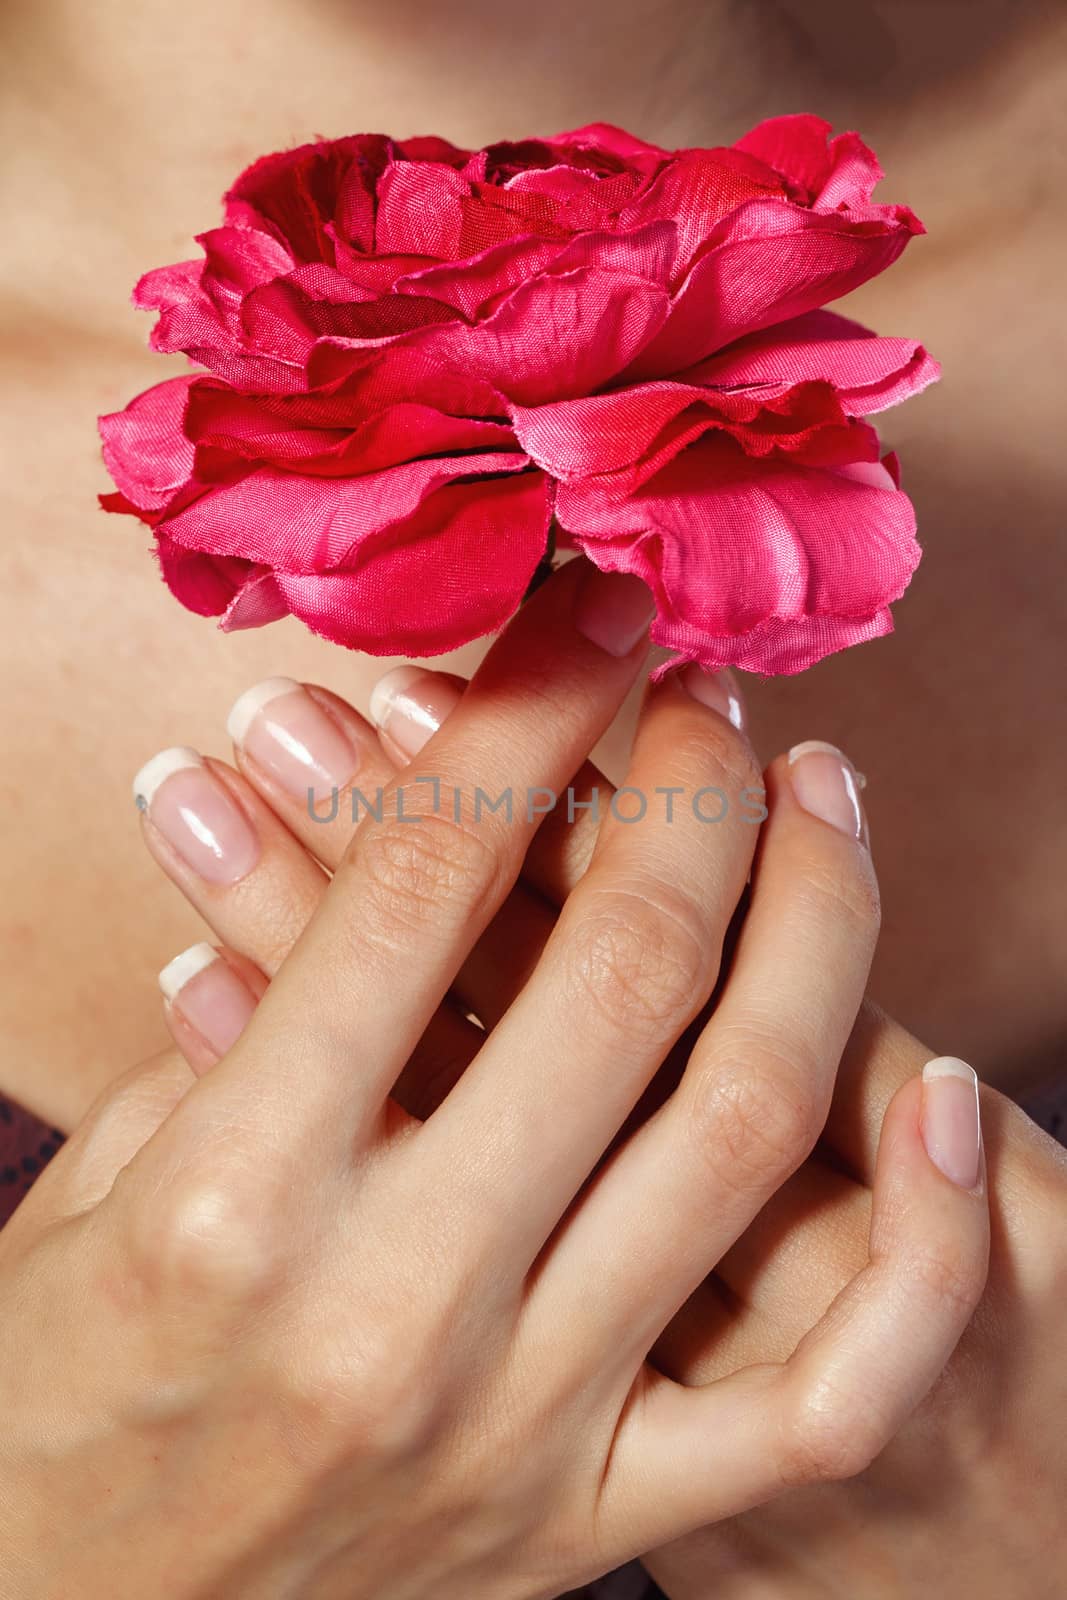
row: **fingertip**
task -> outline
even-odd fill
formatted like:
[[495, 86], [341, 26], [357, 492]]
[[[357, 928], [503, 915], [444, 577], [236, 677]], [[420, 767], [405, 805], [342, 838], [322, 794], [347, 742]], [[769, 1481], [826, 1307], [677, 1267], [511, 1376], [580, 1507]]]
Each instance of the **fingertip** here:
[[920, 1126], [924, 1146], [930, 1159], [940, 1172], [960, 1189], [973, 1190], [979, 1184], [982, 1167], [982, 1142], [978, 1076], [968, 1064], [956, 1057], [938, 1057], [928, 1062], [923, 1069]]
[[984, 1164], [978, 1077], [971, 1066], [955, 1057], [936, 1057], [926, 1063], [921, 1074], [901, 1086], [886, 1111], [880, 1148], [889, 1156], [897, 1156], [924, 1166], [929, 1177], [945, 1180], [964, 1192], [981, 1192], [984, 1184]]
[[257, 1007], [261, 994], [248, 982], [247, 963], [234, 964], [225, 953], [202, 941], [170, 960], [158, 977], [165, 1002], [167, 1019], [172, 1035], [193, 1070], [201, 1073], [222, 1057], [240, 1036]]

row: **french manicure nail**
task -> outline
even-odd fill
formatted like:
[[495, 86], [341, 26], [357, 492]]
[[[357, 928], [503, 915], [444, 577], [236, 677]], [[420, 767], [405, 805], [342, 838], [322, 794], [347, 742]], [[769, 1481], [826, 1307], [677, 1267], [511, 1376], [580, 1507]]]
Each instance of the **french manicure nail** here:
[[857, 774], [848, 759], [835, 746], [819, 741], [807, 741], [792, 748], [788, 756], [790, 779], [796, 800], [808, 812], [857, 840], [865, 840], [866, 829]]
[[744, 706], [736, 679], [728, 669], [716, 673], [706, 671], [692, 661], [678, 673], [678, 683], [693, 699], [722, 715], [739, 731], [744, 727]]
[[373, 689], [370, 702], [371, 718], [382, 732], [409, 758], [417, 755], [451, 712], [461, 697], [462, 688], [441, 674], [412, 665], [406, 665], [391, 670], [382, 677]]
[[633, 574], [600, 571], [591, 566], [583, 577], [575, 598], [574, 621], [580, 633], [611, 655], [621, 658], [627, 656], [647, 633], [655, 611], [654, 599], [646, 584]]
[[208, 943], [198, 943], [174, 958], [159, 974], [159, 985], [167, 1003], [220, 1057], [236, 1042], [256, 1008], [255, 997], [232, 967]]
[[310, 789], [316, 799], [348, 786], [359, 768], [359, 755], [348, 736], [299, 682], [285, 676], [266, 679], [241, 695], [230, 711], [226, 727], [234, 744], [293, 797], [305, 802]]
[[212, 774], [196, 751], [186, 747], [173, 747], [153, 757], [136, 776], [133, 783], [135, 803], [186, 864], [207, 882], [222, 885], [233, 884], [248, 874], [259, 860], [259, 840], [250, 822], [223, 784]]
[[977, 1075], [969, 1065], [958, 1058], [943, 1057], [930, 1060], [924, 1068], [920, 1125], [924, 1145], [932, 1162], [951, 1181], [965, 1190], [974, 1189], [978, 1183], [981, 1157], [980, 1107]]

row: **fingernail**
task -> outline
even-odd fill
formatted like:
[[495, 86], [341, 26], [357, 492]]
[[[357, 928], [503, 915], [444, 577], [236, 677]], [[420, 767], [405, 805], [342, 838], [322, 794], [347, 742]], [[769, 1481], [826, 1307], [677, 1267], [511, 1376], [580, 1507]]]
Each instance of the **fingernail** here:
[[316, 799], [348, 786], [359, 768], [359, 754], [346, 734], [303, 686], [291, 678], [279, 677], [266, 679], [241, 695], [230, 711], [226, 727], [234, 743], [289, 794], [304, 802], [310, 789]]
[[463, 694], [461, 687], [442, 675], [413, 665], [394, 668], [382, 677], [373, 689], [370, 702], [371, 719], [405, 755], [412, 757], [418, 754], [454, 708]]
[[931, 1060], [924, 1068], [920, 1126], [925, 1148], [932, 1162], [951, 1181], [965, 1190], [975, 1189], [979, 1179], [981, 1152], [980, 1108], [977, 1075], [969, 1065], [958, 1058], [942, 1057]]
[[716, 673], [703, 670], [697, 663], [691, 662], [677, 673], [679, 685], [695, 700], [722, 715], [738, 730], [743, 729], [745, 720], [744, 706], [735, 677], [728, 669]]
[[186, 747], [174, 747], [154, 756], [135, 777], [133, 787], [135, 802], [184, 862], [206, 882], [229, 885], [244, 877], [259, 860], [259, 842], [252, 825], [223, 784], [208, 769], [196, 751]]
[[207, 943], [198, 943], [174, 958], [159, 974], [159, 985], [166, 1001], [204, 1041], [221, 1056], [236, 1042], [256, 1008], [256, 998], [231, 966]]
[[865, 820], [860, 798], [860, 784], [855, 770], [842, 752], [832, 745], [819, 741], [807, 741], [792, 748], [788, 756], [790, 779], [797, 801], [806, 811], [854, 838], [865, 841]]
[[611, 655], [621, 658], [629, 654], [648, 631], [655, 609], [652, 594], [644, 582], [633, 574], [604, 572], [591, 568], [584, 575], [575, 599], [574, 621], [580, 633]]

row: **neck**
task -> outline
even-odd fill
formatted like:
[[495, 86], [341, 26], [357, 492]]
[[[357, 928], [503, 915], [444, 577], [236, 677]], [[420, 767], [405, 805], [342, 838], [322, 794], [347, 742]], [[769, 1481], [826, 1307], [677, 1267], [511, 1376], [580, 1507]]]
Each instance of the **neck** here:
[[73, 0], [9, 0], [2, 21], [0, 87], [9, 124], [5, 148], [18, 153], [18, 169], [8, 171], [6, 259], [0, 291], [9, 312], [66, 319], [83, 331], [116, 329], [129, 287], [146, 266], [192, 253], [191, 236], [214, 222], [219, 195], [242, 165], [264, 151], [322, 134], [381, 128], [399, 133], [435, 131], [469, 144], [602, 118], [621, 122], [665, 144], [723, 142], [774, 110], [813, 109], [868, 136], [891, 173], [886, 190], [936, 214], [939, 238], [968, 234], [992, 195], [1017, 195], [1019, 159], [1040, 159], [1011, 138], [1010, 120], [1024, 106], [1031, 126], [1034, 98], [1053, 100], [1057, 52], [1029, 17], [1040, 9], [1020, 0], [1006, 25], [1002, 0], [969, 0], [966, 30], [953, 0], [604, 0], [542, 0], [528, 39], [501, 25], [496, 0], [455, 0], [444, 20], [435, 0], [394, 0], [383, 23], [380, 8], [360, 0], [181, 0], [96, 0], [89, 29]]

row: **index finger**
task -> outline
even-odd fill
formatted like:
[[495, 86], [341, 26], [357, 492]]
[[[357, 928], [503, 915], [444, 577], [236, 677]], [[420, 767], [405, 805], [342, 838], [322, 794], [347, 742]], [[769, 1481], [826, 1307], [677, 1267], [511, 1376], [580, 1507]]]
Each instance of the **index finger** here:
[[[386, 788], [382, 808], [357, 830], [318, 912], [279, 974], [241, 1042], [203, 1087], [205, 1095], [225, 1093], [248, 1078], [248, 1059], [254, 1055], [256, 1101], [270, 1117], [283, 1097], [288, 1115], [320, 1125], [350, 1100], [344, 1135], [375, 1116], [465, 957], [513, 884], [545, 806], [535, 797], [561, 791], [613, 717], [645, 660], [652, 601], [643, 584], [575, 562], [564, 568], [523, 608], [489, 654], [459, 705], [422, 753], [418, 771], [402, 774]], [[362, 1063], [358, 1074], [349, 1070], [356, 1051]]]

